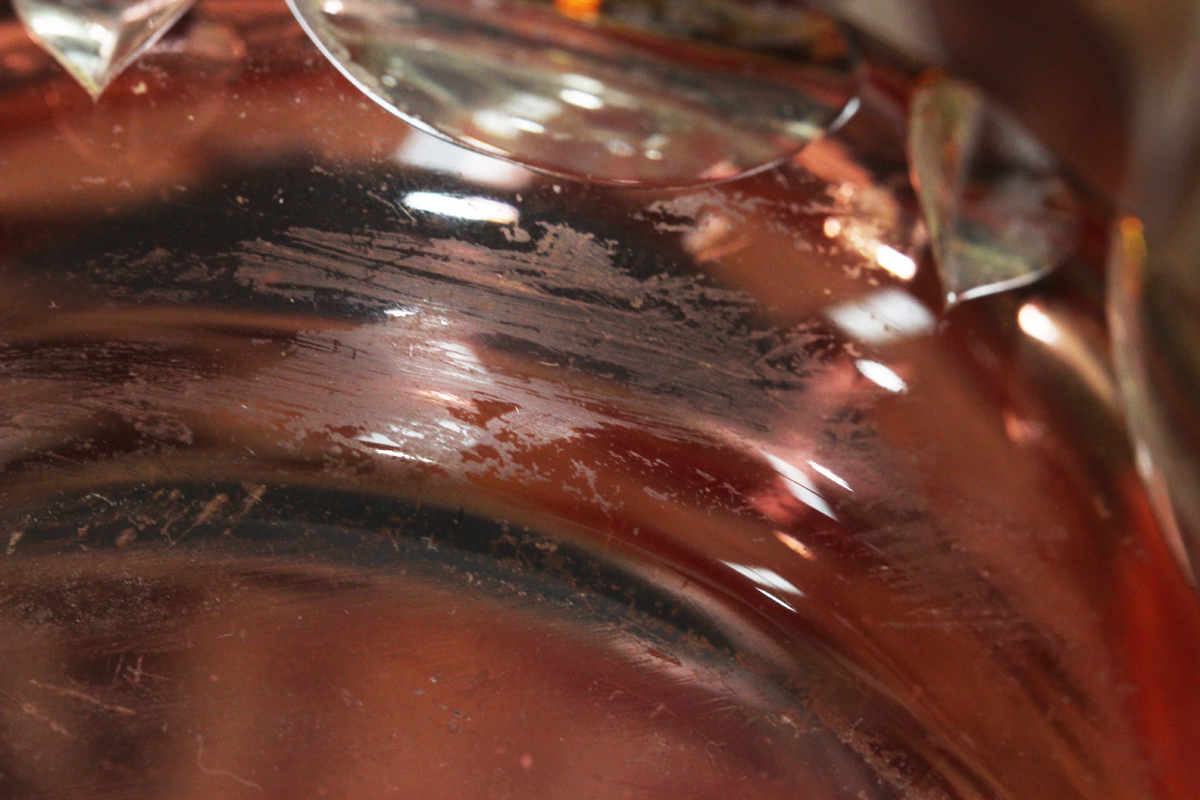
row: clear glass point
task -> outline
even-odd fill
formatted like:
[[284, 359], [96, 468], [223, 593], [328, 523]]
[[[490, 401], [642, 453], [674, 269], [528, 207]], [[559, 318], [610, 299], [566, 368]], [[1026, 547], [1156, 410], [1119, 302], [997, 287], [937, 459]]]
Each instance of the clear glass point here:
[[191, 5], [194, 0], [138, 0], [119, 2], [107, 0], [13, 0], [14, 9], [28, 31], [79, 83], [95, 99], [99, 98], [111, 81], [157, 40]]
[[1074, 248], [1078, 225], [1077, 203], [1056, 158], [1013, 118], [965, 82], [940, 78], [919, 89], [913, 96], [909, 126], [910, 166], [928, 228], [935, 259], [949, 305], [1032, 283], [1056, 267]]

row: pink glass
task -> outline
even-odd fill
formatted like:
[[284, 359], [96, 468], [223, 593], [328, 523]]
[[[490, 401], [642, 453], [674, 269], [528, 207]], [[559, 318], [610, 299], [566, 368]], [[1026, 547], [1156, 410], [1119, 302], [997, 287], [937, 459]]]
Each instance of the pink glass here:
[[1109, 220], [1103, 203], [1085, 199], [1075, 254], [1037, 286], [969, 301], [945, 313], [904, 151], [913, 74], [867, 48], [859, 110], [842, 127], [766, 172], [684, 189], [618, 188], [556, 178], [445, 145], [365, 99], [310, 43], [281, 1], [206, 0], [94, 103], [9, 19], [0, 28], [0, 290], [0, 512], [8, 554], [0, 563], [0, 792], [5, 797], [273, 798], [514, 797], [1175, 799], [1200, 795], [1200, 607], [1157, 529], [1117, 411], [1100, 282]]

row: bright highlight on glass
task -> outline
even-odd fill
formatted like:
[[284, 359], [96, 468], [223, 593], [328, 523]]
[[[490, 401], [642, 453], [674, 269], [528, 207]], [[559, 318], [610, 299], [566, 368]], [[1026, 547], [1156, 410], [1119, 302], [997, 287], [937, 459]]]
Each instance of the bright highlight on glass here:
[[725, 561], [724, 564], [745, 577], [766, 588], [780, 591], [804, 597], [804, 592], [776, 572], [767, 568], [741, 564]]
[[886, 289], [867, 296], [859, 300], [830, 308], [825, 314], [847, 335], [868, 344], [880, 344], [904, 338], [923, 335], [933, 331], [936, 321], [932, 313], [909, 293], [898, 289]]
[[520, 220], [520, 212], [511, 205], [482, 197], [459, 197], [443, 194], [424, 192], [415, 192], [407, 195], [403, 201], [405, 206], [411, 209], [471, 221], [491, 222], [503, 225], [514, 224]]
[[784, 460], [764, 452], [765, 457], [783, 479], [784, 485], [790, 494], [803, 503], [825, 515], [833, 519], [837, 518], [832, 509], [820, 494], [811, 478], [801, 470]]
[[875, 256], [878, 265], [902, 280], [910, 280], [916, 275], [917, 269], [916, 263], [913, 259], [888, 245], [881, 244], [876, 247]]
[[769, 591], [759, 587], [755, 587], [756, 591], [781, 606], [790, 611], [795, 612], [796, 608]]
[[529, 185], [535, 174], [519, 165], [482, 153], [457, 146], [439, 138], [415, 130], [398, 149], [395, 158], [401, 164], [461, 177], [467, 181], [506, 190], [517, 190]]
[[849, 491], [853, 492], [853, 490], [846, 481], [827, 468], [809, 459], [807, 462], [812, 469], [831, 481], [836, 484]]
[[599, 110], [605, 106], [604, 100], [593, 94], [575, 89], [568, 88], [559, 92], [559, 96], [563, 101], [587, 110]]
[[862, 375], [882, 388], [895, 393], [907, 392], [908, 387], [904, 380], [892, 370], [886, 366], [873, 360], [859, 359], [855, 363], [857, 369]]
[[1034, 303], [1025, 303], [1018, 312], [1018, 323], [1021, 330], [1030, 336], [1046, 344], [1052, 345], [1058, 342], [1061, 334], [1057, 326], [1049, 316]]

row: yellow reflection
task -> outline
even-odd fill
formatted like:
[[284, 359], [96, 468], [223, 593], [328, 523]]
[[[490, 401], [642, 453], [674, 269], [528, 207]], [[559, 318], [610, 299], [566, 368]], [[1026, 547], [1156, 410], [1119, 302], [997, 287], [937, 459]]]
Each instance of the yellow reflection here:
[[598, 17], [602, 4], [602, 0], [555, 0], [555, 9], [560, 13], [571, 18], [583, 21], [593, 21]]
[[815, 559], [815, 555], [811, 549], [794, 537], [781, 531], [775, 531], [774, 534], [779, 541], [790, 549], [806, 559], [811, 560]]
[[1144, 236], [1144, 226], [1140, 219], [1133, 217], [1125, 217], [1120, 221], [1119, 225], [1128, 258], [1140, 264], [1145, 259], [1146, 247]]

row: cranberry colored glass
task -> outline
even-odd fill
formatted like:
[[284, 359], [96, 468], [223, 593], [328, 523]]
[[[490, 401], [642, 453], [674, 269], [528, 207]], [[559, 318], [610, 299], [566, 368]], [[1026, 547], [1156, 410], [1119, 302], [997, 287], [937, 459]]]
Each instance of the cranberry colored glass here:
[[369, 99], [319, 52], [281, 1], [203, 0], [94, 102], [11, 18], [0, 26], [0, 612], [0, 796], [11, 798], [682, 798], [1188, 800], [1200, 795], [1200, 608], [1156, 527], [1116, 408], [1100, 282], [1110, 219], [1082, 193], [1066, 263], [1038, 284], [945, 307], [905, 149], [914, 75], [866, 49], [852, 117], [767, 171], [685, 189], [623, 187], [557, 178], [454, 146], [413, 128]]

